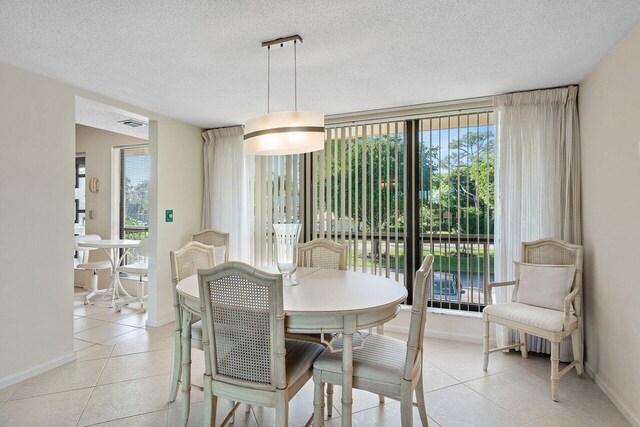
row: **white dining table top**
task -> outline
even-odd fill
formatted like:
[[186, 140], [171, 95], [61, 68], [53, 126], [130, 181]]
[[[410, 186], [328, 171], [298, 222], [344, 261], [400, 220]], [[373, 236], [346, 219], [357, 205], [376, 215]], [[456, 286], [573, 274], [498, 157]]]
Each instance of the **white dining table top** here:
[[[352, 312], [365, 311], [389, 305], [402, 303], [407, 298], [407, 290], [403, 285], [391, 279], [359, 272], [314, 268], [305, 268], [299, 267], [294, 275], [299, 284], [292, 286], [283, 286], [283, 298], [285, 312], [290, 314], [297, 313], [317, 313]], [[192, 275], [179, 282], [177, 288], [179, 292], [192, 298], [199, 298], [198, 275]], [[274, 273], [277, 269], [269, 267], [265, 268], [261, 269]]]
[[138, 240], [116, 239], [106, 239], [104, 240], [99, 240], [83, 242], [78, 243], [78, 247], [97, 248], [137, 248], [141, 242]]

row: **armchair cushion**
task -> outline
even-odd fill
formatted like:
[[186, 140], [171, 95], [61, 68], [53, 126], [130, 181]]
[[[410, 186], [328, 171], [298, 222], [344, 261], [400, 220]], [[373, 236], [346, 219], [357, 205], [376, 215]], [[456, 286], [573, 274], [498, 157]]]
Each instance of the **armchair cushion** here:
[[564, 299], [570, 292], [576, 271], [575, 265], [546, 265], [515, 262], [517, 287], [516, 302], [561, 311], [564, 309]]
[[564, 312], [520, 303], [515, 303], [495, 304], [486, 306], [483, 311], [483, 318], [488, 315], [523, 324], [547, 331], [552, 332], [557, 332], [574, 329], [578, 318], [571, 313], [566, 329], [563, 322]]

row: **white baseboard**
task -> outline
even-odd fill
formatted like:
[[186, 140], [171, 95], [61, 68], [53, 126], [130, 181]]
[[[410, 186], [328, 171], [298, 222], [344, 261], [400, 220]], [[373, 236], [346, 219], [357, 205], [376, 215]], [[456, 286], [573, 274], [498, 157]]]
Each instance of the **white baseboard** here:
[[[425, 332], [425, 337], [428, 337], [453, 341], [481, 344], [483, 343], [483, 338], [478, 336], [447, 332], [428, 330], [426, 327]], [[383, 328], [387, 331], [398, 333], [407, 334], [409, 333], [409, 327], [385, 324]], [[495, 347], [496, 343], [495, 339], [490, 339], [490, 346]]]
[[169, 312], [162, 315], [155, 319], [152, 319], [148, 318], [146, 322], [146, 326], [149, 327], [159, 327], [167, 324], [173, 321], [174, 321], [175, 315], [174, 311], [173, 310]]
[[588, 362], [585, 362], [585, 370], [588, 375], [593, 378], [596, 383], [629, 422], [629, 423], [635, 427], [640, 427], [640, 414], [634, 414], [623, 399], [620, 398], [611, 388], [593, 369]]
[[73, 352], [66, 355], [28, 369], [13, 375], [0, 379], [0, 389], [4, 388], [19, 382], [30, 378], [55, 368], [75, 360], [77, 355]]

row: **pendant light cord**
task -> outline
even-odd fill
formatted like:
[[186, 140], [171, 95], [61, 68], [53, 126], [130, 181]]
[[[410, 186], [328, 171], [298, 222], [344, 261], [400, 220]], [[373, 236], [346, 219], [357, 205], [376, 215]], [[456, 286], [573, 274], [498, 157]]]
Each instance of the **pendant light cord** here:
[[294, 40], [294, 101], [295, 111], [297, 111], [297, 60], [297, 52], [296, 48], [297, 44], [297, 40]]
[[270, 46], [268, 46], [268, 81], [267, 100], [267, 114], [271, 113], [270, 112]]

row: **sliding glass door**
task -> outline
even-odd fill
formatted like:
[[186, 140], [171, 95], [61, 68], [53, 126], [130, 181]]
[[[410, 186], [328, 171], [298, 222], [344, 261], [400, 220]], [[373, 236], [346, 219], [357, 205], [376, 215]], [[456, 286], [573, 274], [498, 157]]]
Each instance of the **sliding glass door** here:
[[[150, 160], [147, 145], [124, 147], [119, 148], [120, 166], [120, 176], [119, 185], [120, 189], [119, 206], [119, 238], [124, 239], [141, 240], [148, 237], [149, 229], [149, 184], [150, 180], [149, 171]], [[130, 250], [127, 256], [127, 262], [131, 262], [139, 256], [136, 250]]]

